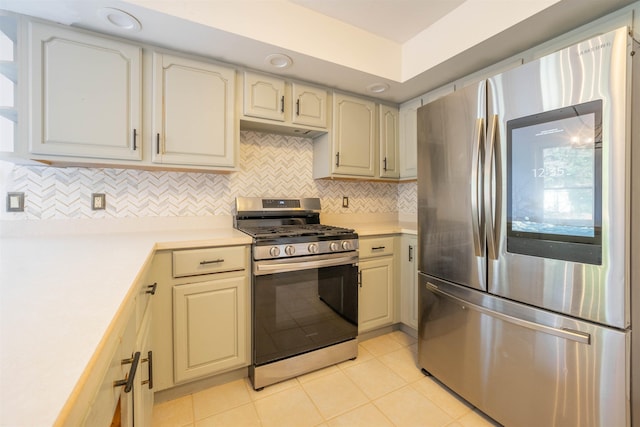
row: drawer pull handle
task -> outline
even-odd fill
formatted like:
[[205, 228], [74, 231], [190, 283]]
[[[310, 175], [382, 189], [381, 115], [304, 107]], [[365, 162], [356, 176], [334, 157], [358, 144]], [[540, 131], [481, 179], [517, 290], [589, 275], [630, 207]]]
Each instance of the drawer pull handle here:
[[135, 378], [136, 372], [140, 359], [140, 352], [136, 352], [132, 358], [127, 359], [123, 359], [121, 362], [122, 365], [127, 364], [131, 364], [130, 370], [127, 376], [122, 380], [114, 381], [114, 387], [124, 386], [124, 392], [128, 393], [132, 390], [134, 378]]
[[155, 282], [151, 285], [148, 285], [145, 293], [148, 294], [155, 295], [157, 288], [157, 282]]
[[383, 250], [387, 247], [383, 246], [379, 246], [377, 247], [372, 247], [371, 249], [372, 251]]
[[215, 260], [204, 260], [200, 262], [200, 265], [214, 264], [221, 263], [222, 263], [226, 260], [222, 259], [217, 259]]

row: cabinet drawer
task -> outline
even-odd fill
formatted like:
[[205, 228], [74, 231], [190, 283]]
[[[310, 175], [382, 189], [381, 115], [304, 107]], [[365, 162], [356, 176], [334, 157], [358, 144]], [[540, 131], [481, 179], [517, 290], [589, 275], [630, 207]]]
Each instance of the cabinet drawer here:
[[378, 238], [367, 238], [359, 240], [359, 257], [364, 258], [380, 256], [387, 255], [392, 255], [394, 251], [394, 237], [382, 237]]
[[224, 247], [173, 251], [173, 277], [180, 277], [241, 270], [246, 269], [245, 254], [245, 246], [235, 246], [233, 247]]

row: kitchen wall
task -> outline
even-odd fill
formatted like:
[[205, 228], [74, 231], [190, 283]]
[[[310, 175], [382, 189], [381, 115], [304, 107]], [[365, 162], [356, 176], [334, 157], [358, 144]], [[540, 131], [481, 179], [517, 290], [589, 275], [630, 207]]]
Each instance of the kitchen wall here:
[[[377, 213], [400, 213], [410, 217], [417, 212], [416, 182], [398, 184], [378, 182], [316, 180], [312, 178], [313, 140], [306, 138], [242, 131], [240, 137], [240, 171], [232, 174], [216, 174], [181, 172], [149, 171], [126, 169], [62, 168], [16, 165], [0, 161], [0, 195], [12, 191], [25, 193], [25, 211], [20, 213], [0, 212], [0, 220], [84, 219], [93, 218], [120, 218], [178, 216], [232, 215], [235, 196], [300, 196], [321, 198], [323, 212], [332, 214]], [[90, 207], [90, 193], [106, 193], [106, 210], [92, 211]], [[342, 208], [342, 196], [349, 196], [349, 208]]]

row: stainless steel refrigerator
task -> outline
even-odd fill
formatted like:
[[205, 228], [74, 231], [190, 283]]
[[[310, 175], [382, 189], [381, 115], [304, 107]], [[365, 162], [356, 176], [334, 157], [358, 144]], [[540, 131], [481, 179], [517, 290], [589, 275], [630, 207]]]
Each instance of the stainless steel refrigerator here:
[[632, 327], [640, 329], [640, 142], [639, 68], [632, 69], [637, 44], [629, 37], [627, 27], [585, 41], [504, 73], [461, 89], [418, 109], [419, 335], [418, 356], [420, 367], [504, 426], [640, 426], [640, 339], [632, 337]]

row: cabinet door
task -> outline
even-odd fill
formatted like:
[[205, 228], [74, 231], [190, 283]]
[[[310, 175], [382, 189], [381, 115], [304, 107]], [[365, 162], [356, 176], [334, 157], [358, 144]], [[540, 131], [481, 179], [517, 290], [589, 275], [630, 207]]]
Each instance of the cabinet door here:
[[394, 319], [393, 306], [394, 306], [393, 295], [393, 257], [383, 257], [359, 262], [360, 274], [359, 315], [358, 326], [359, 333], [392, 324]]
[[29, 26], [31, 70], [29, 86], [30, 100], [30, 153], [92, 158], [141, 160], [140, 130], [141, 126], [141, 48], [126, 44], [65, 29], [31, 22]]
[[416, 236], [402, 236], [401, 261], [401, 284], [400, 288], [401, 308], [401, 314], [400, 318], [401, 322], [417, 330], [418, 324], [418, 311], [417, 300], [418, 302], [417, 287], [418, 276], [417, 265], [417, 251], [418, 249]]
[[321, 89], [296, 83], [292, 83], [292, 123], [326, 128], [327, 124], [327, 92]]
[[244, 72], [244, 101], [243, 109], [244, 115], [248, 116], [281, 121], [285, 121], [285, 81], [272, 77], [249, 72]]
[[152, 161], [156, 163], [169, 163], [173, 164], [230, 167], [235, 165], [235, 123], [234, 104], [235, 70], [207, 63], [173, 56], [154, 53], [153, 59], [154, 65], [153, 84], [154, 88], [152, 138], [153, 142]]
[[141, 352], [139, 367], [134, 384], [134, 409], [133, 414], [135, 427], [151, 427], [152, 415], [154, 400], [153, 377], [153, 356], [151, 336], [151, 324], [152, 310], [148, 309], [145, 314], [137, 337], [136, 344], [137, 351]]
[[375, 102], [337, 93], [334, 94], [333, 151], [334, 159], [332, 172], [338, 174], [373, 177], [375, 173], [374, 163], [375, 129]]
[[379, 139], [380, 155], [380, 177], [393, 178], [400, 178], [399, 157], [399, 118], [398, 109], [384, 105], [380, 105], [379, 123], [380, 129]]
[[246, 306], [248, 282], [244, 276], [182, 285], [177, 285], [173, 287], [175, 381], [180, 382], [224, 371], [233, 368], [248, 365], [247, 330], [247, 310]]
[[399, 120], [400, 126], [399, 130], [400, 162], [400, 178], [413, 178], [417, 177], [417, 110], [422, 104], [420, 98], [401, 105], [399, 113]]

